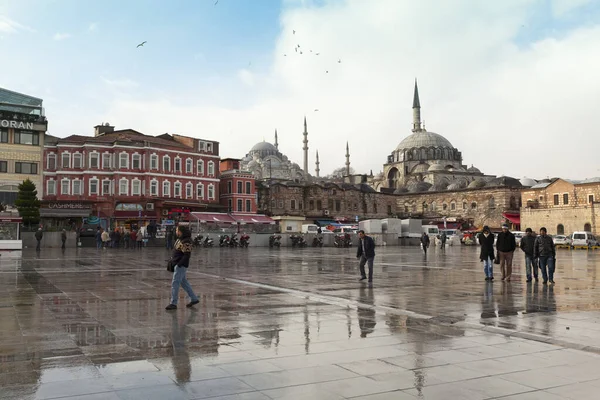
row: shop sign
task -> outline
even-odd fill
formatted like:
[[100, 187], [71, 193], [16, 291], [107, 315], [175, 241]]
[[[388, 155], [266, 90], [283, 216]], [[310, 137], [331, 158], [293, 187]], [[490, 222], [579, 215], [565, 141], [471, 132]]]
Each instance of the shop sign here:
[[47, 203], [45, 208], [54, 209], [91, 209], [91, 206], [87, 204], [79, 203], [67, 203], [53, 202], [51, 203]]
[[171, 226], [175, 225], [175, 221], [173, 220], [163, 219], [163, 223], [162, 224], [167, 226]]
[[5, 128], [9, 128], [24, 129], [33, 130], [35, 125], [31, 122], [12, 121], [4, 120], [0, 120], [0, 127]]
[[173, 208], [169, 211], [172, 213], [189, 213], [190, 211], [189, 209], [185, 208]]

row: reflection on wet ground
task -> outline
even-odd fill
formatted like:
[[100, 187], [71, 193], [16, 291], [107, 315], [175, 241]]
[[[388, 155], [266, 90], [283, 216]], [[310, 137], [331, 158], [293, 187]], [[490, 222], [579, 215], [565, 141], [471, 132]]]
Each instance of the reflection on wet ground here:
[[515, 258], [515, 279], [511, 283], [485, 282], [476, 247], [454, 247], [442, 252], [437, 248], [424, 257], [417, 248], [378, 248], [373, 287], [358, 282], [357, 262], [352, 249], [203, 249], [195, 253], [187, 276], [202, 300], [196, 308], [165, 312], [169, 299], [170, 277], [162, 262], [168, 254], [162, 249], [99, 251], [94, 249], [25, 251], [21, 257], [4, 254], [0, 259], [0, 399], [282, 399], [417, 399], [595, 399], [600, 388], [600, 334], [600, 294], [595, 290], [600, 253], [560, 251], [555, 286], [525, 283], [522, 255]]

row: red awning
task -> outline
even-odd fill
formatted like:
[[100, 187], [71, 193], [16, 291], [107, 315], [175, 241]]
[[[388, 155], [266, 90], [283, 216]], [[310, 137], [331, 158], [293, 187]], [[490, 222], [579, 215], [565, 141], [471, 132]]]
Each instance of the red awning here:
[[275, 224], [275, 221], [269, 217], [265, 215], [257, 214], [233, 214], [232, 216], [237, 222], [247, 224]]
[[516, 213], [502, 213], [502, 215], [512, 223], [517, 225], [520, 224], [520, 214]]
[[192, 212], [191, 215], [197, 220], [201, 222], [212, 223], [223, 223], [236, 224], [236, 220], [228, 214], [222, 213], [212, 213], [196, 212]]

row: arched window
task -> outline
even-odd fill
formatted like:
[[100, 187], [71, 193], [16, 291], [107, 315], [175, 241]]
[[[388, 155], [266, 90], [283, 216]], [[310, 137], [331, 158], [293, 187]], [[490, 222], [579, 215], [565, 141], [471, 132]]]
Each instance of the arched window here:
[[436, 204], [437, 203], [433, 202], [431, 204], [431, 211], [435, 212], [436, 210]]
[[428, 158], [430, 159], [434, 159], [435, 157], [435, 152], [433, 148], [430, 148], [428, 151]]
[[510, 209], [516, 209], [517, 207], [517, 202], [515, 196], [511, 196], [510, 199]]
[[477, 208], [477, 204], [476, 202], [472, 202], [471, 204], [471, 208], [472, 210], [476, 210]]
[[425, 201], [424, 203], [423, 201], [422, 206], [424, 212], [428, 210], [428, 205]]
[[442, 205], [442, 208], [445, 212], [448, 208], [448, 204], [445, 203]]
[[564, 235], [564, 225], [562, 224], [558, 224], [557, 227], [557, 234], [560, 235]]
[[496, 207], [495, 203], [495, 199], [494, 197], [490, 197], [489, 202], [489, 208], [492, 209]]
[[591, 232], [592, 228], [591, 229], [591, 225], [590, 223], [586, 223], [584, 226], [584, 231], [589, 232]]
[[423, 148], [421, 150], [421, 158], [422, 160], [426, 160], [427, 158], [427, 150]]

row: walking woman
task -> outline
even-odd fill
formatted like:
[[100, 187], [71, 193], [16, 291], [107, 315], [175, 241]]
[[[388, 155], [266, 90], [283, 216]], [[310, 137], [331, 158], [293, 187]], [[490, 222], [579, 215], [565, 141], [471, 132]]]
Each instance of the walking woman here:
[[185, 226], [178, 226], [176, 233], [178, 239], [175, 244], [171, 260], [174, 265], [174, 269], [172, 281], [171, 296], [171, 302], [166, 308], [166, 310], [176, 310], [178, 301], [180, 285], [188, 295], [191, 301], [185, 306], [189, 308], [199, 303], [198, 297], [194, 293], [192, 288], [186, 277], [187, 267], [188, 269], [193, 244], [191, 238], [191, 231]]
[[484, 226], [482, 231], [483, 232], [479, 234], [478, 239], [481, 247], [480, 256], [480, 260], [483, 261], [484, 266], [485, 280], [488, 281], [493, 281], [493, 263], [495, 258], [494, 251], [494, 234], [490, 230], [488, 226]]

